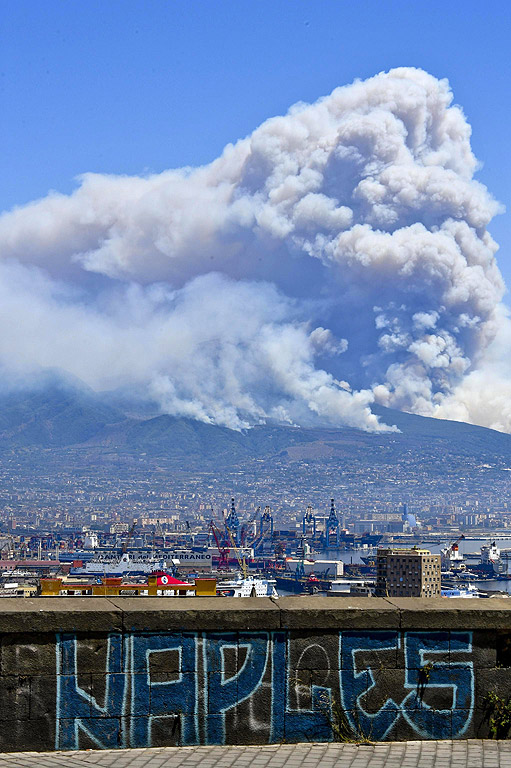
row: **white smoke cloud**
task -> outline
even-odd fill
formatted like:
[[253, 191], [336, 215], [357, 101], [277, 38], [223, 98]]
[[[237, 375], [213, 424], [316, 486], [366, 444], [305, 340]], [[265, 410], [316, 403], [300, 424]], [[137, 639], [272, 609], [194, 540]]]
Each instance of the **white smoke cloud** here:
[[[0, 216], [0, 365], [18, 374], [50, 366], [66, 369], [97, 389], [131, 385], [157, 400], [164, 411], [238, 428], [274, 418], [292, 423], [345, 424], [371, 430], [385, 429], [369, 409], [372, 401], [442, 418], [458, 418], [511, 431], [511, 412], [503, 406], [510, 393], [498, 354], [511, 324], [501, 305], [504, 287], [495, 259], [497, 246], [485, 229], [500, 207], [473, 177], [477, 164], [470, 147], [470, 129], [460, 108], [453, 105], [448, 83], [413, 68], [401, 68], [340, 89], [312, 105], [296, 104], [285, 117], [271, 118], [209, 165], [139, 178], [84, 174], [76, 191], [67, 197], [56, 193]], [[478, 397], [483, 381], [488, 391]]]

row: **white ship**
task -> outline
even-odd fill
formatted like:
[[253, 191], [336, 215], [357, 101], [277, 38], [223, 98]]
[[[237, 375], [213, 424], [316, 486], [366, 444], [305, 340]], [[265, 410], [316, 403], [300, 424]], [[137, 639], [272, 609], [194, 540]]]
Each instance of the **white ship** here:
[[129, 575], [147, 575], [157, 571], [183, 567], [188, 569], [193, 568], [211, 568], [211, 556], [207, 553], [200, 553], [182, 550], [177, 550], [173, 552], [157, 552], [135, 551], [127, 552], [122, 554], [96, 551], [95, 555], [91, 560], [82, 561], [80, 566], [73, 566], [70, 570], [70, 575], [118, 576]]
[[[485, 572], [490, 576], [497, 576], [506, 574], [506, 563], [501, 558], [500, 550], [497, 546], [495, 540], [491, 544], [482, 546], [481, 549], [481, 564], [479, 568]], [[477, 566], [474, 570], [478, 571]]]
[[463, 557], [459, 549], [459, 541], [465, 536], [460, 536], [454, 543], [446, 546], [440, 550], [441, 558], [441, 570], [444, 572], [461, 571], [466, 568]]
[[487, 597], [487, 595], [479, 591], [474, 585], [469, 583], [470, 584], [458, 587], [447, 587], [441, 589], [441, 596], [448, 598], [478, 598]]
[[131, 555], [128, 553], [123, 553], [120, 557], [104, 555], [98, 556], [91, 560], [85, 562], [80, 566], [73, 567], [69, 570], [71, 575], [95, 576], [102, 576], [147, 575], [155, 571], [167, 570], [167, 561], [151, 554], [141, 555]]
[[276, 587], [276, 581], [272, 579], [257, 578], [252, 576], [244, 577], [240, 572], [235, 579], [219, 583], [217, 587], [217, 594], [222, 596], [235, 597], [271, 597], [278, 598], [278, 593]]

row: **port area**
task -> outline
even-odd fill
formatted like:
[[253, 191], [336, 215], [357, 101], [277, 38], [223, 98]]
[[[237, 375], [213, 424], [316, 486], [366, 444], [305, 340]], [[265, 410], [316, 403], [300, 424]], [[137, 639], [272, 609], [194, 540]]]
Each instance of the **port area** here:
[[246, 532], [232, 507], [229, 522], [210, 523], [210, 529], [197, 535], [188, 531], [159, 534], [154, 530], [135, 536], [135, 523], [120, 535], [89, 532], [86, 536], [68, 541], [20, 536], [17, 542], [10, 536], [0, 558], [0, 597], [73, 596], [121, 596], [158, 597], [169, 596], [270, 597], [306, 594], [326, 594], [335, 598], [371, 596], [375, 594], [378, 553], [384, 548], [395, 548], [405, 551], [427, 549], [430, 553], [441, 557], [441, 595], [450, 598], [470, 598], [507, 597], [511, 591], [511, 575], [509, 563], [511, 539], [501, 533], [424, 532], [419, 528], [397, 534], [350, 534], [342, 529], [332, 504], [328, 527], [320, 531], [321, 523], [308, 508], [298, 532], [275, 532], [270, 512], [258, 513], [261, 521], [254, 523], [255, 539], [247, 538]]
[[115, 768], [195, 768], [199, 765], [203, 768], [229, 768], [240, 765], [246, 768], [300, 768], [305, 765], [309, 768], [403, 768], [433, 768], [438, 765], [444, 768], [511, 768], [511, 741], [474, 740], [416, 741], [376, 744], [356, 744], [348, 743], [318, 744], [310, 743], [236, 747], [238, 746], [179, 747], [94, 751], [47, 753], [0, 753], [0, 765], [19, 768], [76, 768], [90, 766]]

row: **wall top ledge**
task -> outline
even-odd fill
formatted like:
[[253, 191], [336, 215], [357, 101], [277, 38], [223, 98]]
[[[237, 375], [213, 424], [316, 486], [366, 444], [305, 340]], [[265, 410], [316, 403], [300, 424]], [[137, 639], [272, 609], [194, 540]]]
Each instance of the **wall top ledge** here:
[[511, 599], [461, 599], [371, 598], [294, 596], [279, 598], [178, 598], [88, 597], [0, 598], [0, 633], [13, 633], [69, 631], [103, 633], [109, 631], [239, 631], [288, 629], [297, 630], [403, 629], [408, 630], [511, 629]]
[[122, 613], [105, 598], [54, 597], [40, 598], [0, 598], [0, 633], [75, 631], [89, 631], [104, 632], [106, 627], [113, 631], [122, 629]]

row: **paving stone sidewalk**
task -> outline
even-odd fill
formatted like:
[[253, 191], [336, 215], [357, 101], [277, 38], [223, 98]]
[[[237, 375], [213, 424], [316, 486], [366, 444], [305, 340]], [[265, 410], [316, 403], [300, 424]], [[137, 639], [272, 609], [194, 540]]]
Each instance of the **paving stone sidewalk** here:
[[105, 768], [348, 768], [511, 768], [511, 741], [467, 740], [468, 741], [419, 741], [384, 743], [372, 745], [336, 744], [310, 744], [233, 747], [195, 747], [113, 750], [49, 753], [0, 753], [0, 768], [86, 768], [91, 765]]

